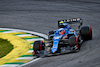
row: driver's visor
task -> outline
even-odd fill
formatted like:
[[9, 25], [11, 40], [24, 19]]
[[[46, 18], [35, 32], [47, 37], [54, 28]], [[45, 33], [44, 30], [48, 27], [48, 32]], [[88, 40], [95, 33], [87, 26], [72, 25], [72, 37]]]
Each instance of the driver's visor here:
[[60, 22], [58, 23], [60, 24], [65, 23], [62, 21]]

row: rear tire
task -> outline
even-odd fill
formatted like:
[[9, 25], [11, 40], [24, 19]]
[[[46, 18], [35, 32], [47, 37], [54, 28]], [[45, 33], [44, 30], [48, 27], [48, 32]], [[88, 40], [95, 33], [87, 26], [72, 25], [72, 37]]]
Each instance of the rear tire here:
[[35, 54], [38, 50], [39, 51], [45, 50], [45, 43], [42, 41], [35, 41], [33, 45], [33, 49], [35, 52]]
[[92, 28], [88, 26], [83, 26], [85, 27], [81, 27], [80, 34], [84, 40], [91, 40], [92, 38]]

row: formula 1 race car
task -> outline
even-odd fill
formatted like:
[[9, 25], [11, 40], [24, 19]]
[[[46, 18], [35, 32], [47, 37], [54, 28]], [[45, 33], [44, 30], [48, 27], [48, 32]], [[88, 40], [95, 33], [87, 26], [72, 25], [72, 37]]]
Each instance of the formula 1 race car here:
[[[58, 21], [58, 28], [57, 30], [49, 31], [48, 38], [48, 42], [47, 40], [48, 45], [46, 46], [45, 47], [45, 42], [41, 41], [35, 41], [33, 45], [33, 51], [34, 49], [33, 55], [39, 56], [39, 57], [43, 56], [47, 56], [56, 55], [62, 54], [70, 52], [78, 52], [80, 50], [80, 46], [82, 43], [83, 42], [87, 40], [91, 40], [92, 38], [92, 28], [89, 26], [85, 26], [81, 27], [83, 22], [84, 21], [80, 18], [74, 18], [76, 19], [72, 18], [74, 19], [62, 20]], [[73, 24], [77, 24], [75, 23], [79, 23], [79, 25], [77, 29], [72, 29], [71, 25]]]

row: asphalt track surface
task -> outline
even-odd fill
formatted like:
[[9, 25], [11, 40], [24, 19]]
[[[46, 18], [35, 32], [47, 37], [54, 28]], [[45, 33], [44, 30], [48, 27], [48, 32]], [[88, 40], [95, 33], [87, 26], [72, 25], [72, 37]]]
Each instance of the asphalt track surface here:
[[9, 28], [14, 28], [28, 30], [39, 32], [47, 34], [48, 32], [48, 31], [52, 30], [57, 29], [57, 21], [63, 19], [76, 18], [78, 17], [83, 18], [84, 22], [83, 26], [84, 25], [88, 25], [92, 27], [93, 31], [93, 40], [87, 41], [82, 44], [80, 52], [76, 53], [67, 54], [63, 55], [49, 57], [43, 58], [33, 63], [27, 65], [24, 67], [100, 67], [100, 31], [100, 0], [0, 0], [0, 27]]

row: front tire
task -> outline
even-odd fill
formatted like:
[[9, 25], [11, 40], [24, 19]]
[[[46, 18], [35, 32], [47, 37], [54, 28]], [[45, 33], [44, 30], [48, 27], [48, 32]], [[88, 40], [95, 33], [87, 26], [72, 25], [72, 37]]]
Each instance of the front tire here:
[[78, 51], [80, 50], [80, 46], [79, 41], [80, 43], [79, 36], [75, 37], [76, 36], [71, 36], [69, 39], [69, 46], [74, 47], [71, 49]]
[[33, 49], [35, 52], [35, 54], [38, 50], [39, 51], [45, 50], [45, 43], [42, 41], [35, 41], [33, 45]]
[[79, 36], [75, 37], [76, 36], [71, 36], [69, 39], [69, 46], [74, 47], [72, 46], [79, 45], [78, 43], [79, 41]]

